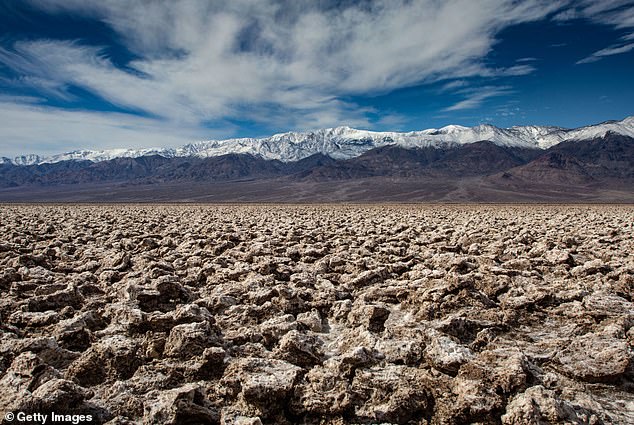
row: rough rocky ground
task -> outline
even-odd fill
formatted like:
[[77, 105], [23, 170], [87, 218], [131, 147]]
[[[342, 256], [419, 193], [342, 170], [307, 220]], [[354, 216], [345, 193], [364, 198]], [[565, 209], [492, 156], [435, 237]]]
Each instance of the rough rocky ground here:
[[23, 411], [92, 415], [98, 423], [346, 424], [351, 423], [446, 424], [473, 423], [530, 424], [559, 423], [634, 424], [634, 256], [634, 206], [294, 206], [264, 205], [220, 206], [48, 206], [4, 205], [0, 213], [0, 413]]

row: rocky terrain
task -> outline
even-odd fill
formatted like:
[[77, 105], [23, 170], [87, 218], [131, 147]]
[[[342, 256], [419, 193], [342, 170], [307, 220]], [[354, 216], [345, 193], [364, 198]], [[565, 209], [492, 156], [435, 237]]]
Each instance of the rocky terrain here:
[[634, 424], [634, 231], [634, 206], [409, 205], [346, 205], [102, 206], [3, 205], [0, 216], [0, 413], [37, 412], [92, 416], [93, 423], [212, 424], [481, 424]]

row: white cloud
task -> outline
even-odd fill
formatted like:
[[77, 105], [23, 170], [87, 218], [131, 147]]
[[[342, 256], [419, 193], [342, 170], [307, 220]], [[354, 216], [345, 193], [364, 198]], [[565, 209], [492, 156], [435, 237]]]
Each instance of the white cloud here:
[[[563, 22], [575, 19], [586, 19], [598, 23], [620, 29], [634, 28], [634, 2], [631, 0], [604, 0], [600, 1], [592, 0], [580, 0], [571, 3], [571, 7], [558, 13], [553, 19]], [[634, 48], [632, 44], [619, 45], [610, 46], [595, 52], [588, 56], [576, 62], [576, 64], [582, 64], [596, 62], [604, 57], [629, 52]], [[630, 33], [620, 38], [624, 41], [629, 41], [634, 39], [634, 34]]]
[[468, 86], [468, 82], [464, 80], [454, 80], [449, 82], [442, 85], [439, 90], [440, 92], [444, 92], [453, 90], [461, 88]]
[[489, 72], [483, 72], [483, 75], [488, 76], [502, 77], [503, 76], [520, 76], [529, 74], [535, 71], [535, 67], [528, 65], [515, 65], [507, 68], [486, 70]]
[[603, 57], [621, 54], [629, 52], [634, 49], [634, 42], [629, 44], [618, 46], [614, 46], [607, 48], [605, 48], [595, 52], [591, 55], [587, 57], [576, 62], [577, 64], [581, 64], [595, 62], [603, 58]]
[[604, 0], [600, 1], [592, 0], [585, 0], [581, 3], [583, 4], [582, 14], [598, 22], [618, 28], [629, 28], [634, 27], [634, 3], [630, 0]]
[[[79, 149], [121, 148], [176, 146], [208, 136], [211, 131], [202, 132], [199, 128], [184, 127], [154, 119], [139, 117], [127, 114], [84, 111], [73, 111], [37, 105], [35, 99], [28, 99], [31, 103], [15, 103], [19, 99], [2, 97], [0, 101], [0, 122], [4, 123], [0, 128], [0, 155], [10, 157], [27, 153], [54, 154]], [[226, 133], [218, 132], [215, 136], [226, 137]]]
[[524, 64], [498, 69], [489, 68], [482, 60], [494, 47], [496, 34], [509, 25], [541, 19], [560, 9], [566, 1], [464, 0], [380, 0], [369, 3], [350, 2], [332, 9], [329, 2], [302, 2], [263, 0], [139, 2], [123, 2], [115, 0], [30, 0], [34, 5], [52, 13], [70, 13], [88, 15], [104, 22], [116, 31], [126, 47], [138, 57], [124, 69], [115, 66], [102, 49], [77, 41], [37, 40], [17, 42], [12, 48], [0, 50], [0, 61], [24, 77], [12, 83], [47, 89], [49, 95], [68, 98], [67, 86], [77, 86], [90, 91], [116, 105], [150, 114], [175, 127], [201, 128], [202, 123], [241, 120], [300, 129], [346, 124], [371, 126], [370, 112], [347, 100], [352, 96], [384, 93], [416, 84], [478, 76], [483, 77], [518, 76], [534, 72], [533, 66]]
[[634, 27], [634, 3], [630, 0], [577, 0], [572, 2], [570, 7], [557, 13], [553, 19], [564, 22], [575, 19], [588, 19], [595, 22], [619, 28], [627, 28]]
[[408, 122], [407, 117], [397, 114], [382, 114], [381, 118], [377, 122], [376, 124], [382, 126], [389, 128], [390, 131], [395, 131]]
[[448, 112], [476, 108], [481, 106], [484, 101], [492, 97], [510, 94], [512, 91], [509, 86], [494, 87], [489, 86], [485, 87], [481, 87], [476, 89], [468, 89], [463, 91], [466, 95], [465, 99], [454, 104], [443, 110]]
[[[564, 21], [575, 19], [587, 19], [594, 22], [610, 26], [619, 29], [623, 29], [634, 28], [634, 2], [631, 0], [604, 0], [600, 1], [592, 0], [581, 0], [573, 3], [572, 7], [557, 14], [554, 18], [555, 20]], [[588, 56], [576, 62], [576, 64], [582, 64], [596, 62], [604, 57], [629, 52], [634, 48], [634, 44], [623, 44], [610, 46], [595, 52]], [[629, 41], [634, 38], [634, 34], [627, 34], [620, 38], [624, 41]]]
[[[604, 0], [600, 1], [592, 0], [582, 0], [572, 3], [572, 7], [558, 13], [553, 19], [564, 22], [574, 19], [587, 19], [596, 23], [607, 25], [619, 29], [634, 28], [634, 3], [630, 0]], [[578, 61], [577, 64], [591, 63], [600, 60], [604, 57], [626, 53], [634, 49], [634, 44], [623, 44], [619, 45], [613, 45], [597, 51], [586, 57]], [[629, 41], [634, 38], [634, 34], [630, 33], [621, 37], [621, 41]]]

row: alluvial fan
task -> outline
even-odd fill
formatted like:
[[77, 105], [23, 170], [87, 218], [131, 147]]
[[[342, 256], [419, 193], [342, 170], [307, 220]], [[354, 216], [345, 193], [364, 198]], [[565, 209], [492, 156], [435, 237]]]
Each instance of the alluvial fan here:
[[331, 424], [366, 423], [425, 424], [495, 423], [510, 424], [561, 423], [634, 423], [634, 257], [634, 206], [405, 205], [171, 205], [47, 206], [3, 205], [0, 216], [0, 413], [32, 412], [91, 417], [92, 423]]

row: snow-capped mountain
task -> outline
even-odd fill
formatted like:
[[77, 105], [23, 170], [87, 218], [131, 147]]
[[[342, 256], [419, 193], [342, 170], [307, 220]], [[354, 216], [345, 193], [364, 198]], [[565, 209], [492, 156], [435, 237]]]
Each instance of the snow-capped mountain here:
[[600, 137], [609, 132], [634, 137], [634, 115], [621, 121], [611, 121], [575, 129], [545, 126], [517, 126], [509, 128], [500, 128], [486, 124], [470, 127], [451, 125], [436, 129], [400, 133], [396, 132], [376, 132], [343, 127], [331, 128], [308, 132], [291, 132], [278, 134], [265, 138], [243, 138], [195, 142], [176, 148], [117, 149], [105, 150], [81, 150], [45, 157], [34, 155], [25, 155], [12, 158], [0, 158], [0, 163], [11, 163], [15, 165], [27, 165], [53, 163], [68, 160], [87, 160], [95, 162], [110, 160], [115, 158], [157, 155], [169, 158], [190, 156], [203, 158], [235, 153], [242, 154], [250, 154], [265, 159], [292, 162], [320, 153], [336, 159], [346, 159], [356, 157], [372, 149], [389, 145], [396, 145], [406, 148], [431, 147], [447, 147], [463, 145], [485, 140], [490, 141], [500, 146], [539, 149], [546, 149], [564, 141], [573, 140], [586, 140]]

